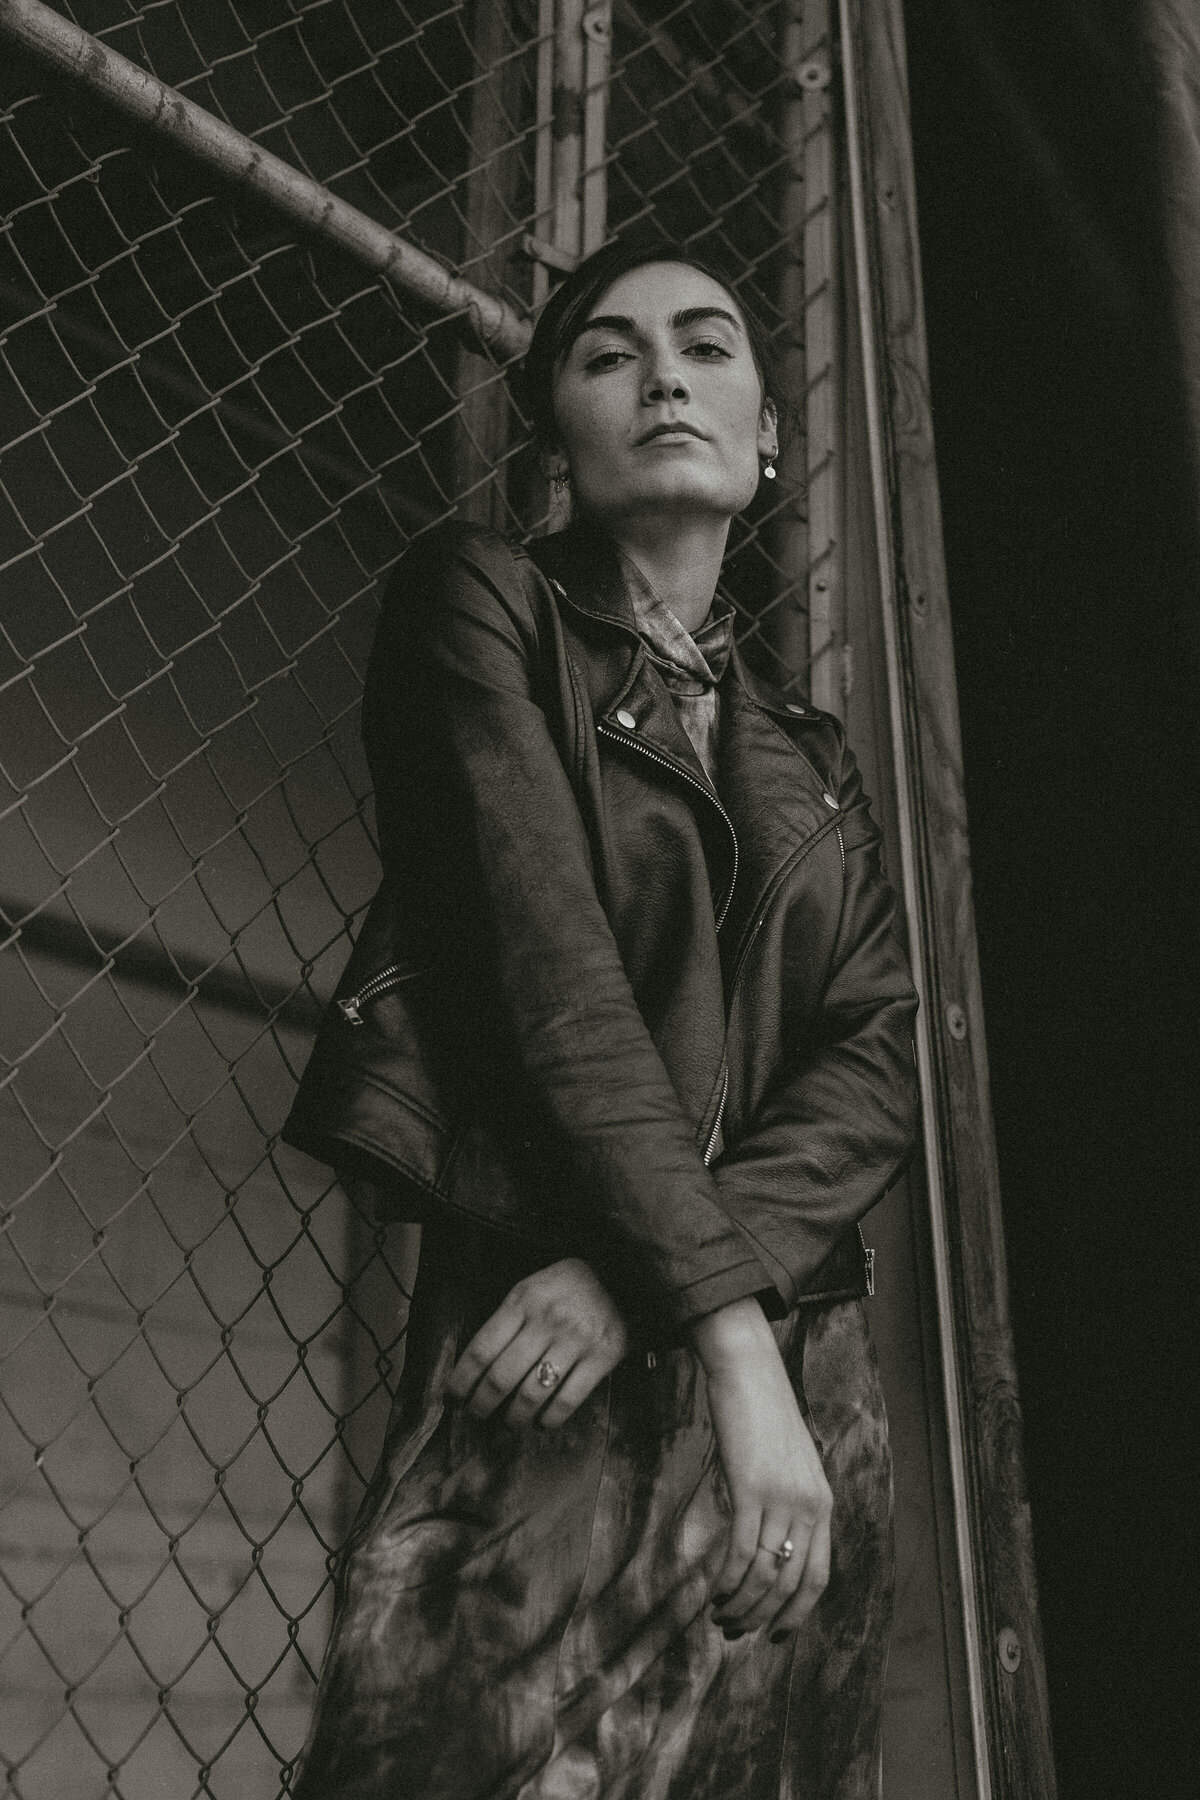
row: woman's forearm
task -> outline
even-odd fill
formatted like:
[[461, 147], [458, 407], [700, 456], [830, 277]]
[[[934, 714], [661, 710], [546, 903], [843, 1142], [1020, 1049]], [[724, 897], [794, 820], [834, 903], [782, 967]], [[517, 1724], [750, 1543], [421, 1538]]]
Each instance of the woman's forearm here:
[[730, 1303], [692, 1322], [688, 1330], [689, 1341], [707, 1374], [714, 1375], [736, 1364], [744, 1364], [747, 1359], [778, 1354], [774, 1338], [760, 1303], [755, 1297], [749, 1296]]

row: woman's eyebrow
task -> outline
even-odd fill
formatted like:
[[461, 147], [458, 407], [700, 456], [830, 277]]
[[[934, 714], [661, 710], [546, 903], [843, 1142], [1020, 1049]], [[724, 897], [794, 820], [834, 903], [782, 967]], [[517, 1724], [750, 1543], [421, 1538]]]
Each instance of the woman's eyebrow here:
[[[711, 319], [719, 319], [726, 322], [739, 332], [743, 329], [740, 320], [726, 309], [713, 305], [705, 305], [680, 310], [671, 315], [669, 322], [673, 330], [682, 330], [696, 323]], [[624, 315], [597, 315], [587, 320], [580, 330], [580, 335], [589, 331], [609, 331], [632, 337], [638, 334], [639, 327], [631, 317]]]
[[727, 310], [716, 306], [706, 305], [681, 310], [672, 315], [670, 323], [673, 329], [684, 329], [690, 325], [710, 319], [722, 319], [740, 332], [742, 328], [741, 322], [737, 317]]
[[628, 336], [635, 336], [637, 328], [633, 319], [622, 315], [598, 315], [589, 319], [580, 329], [580, 333], [596, 330], [604, 330], [616, 332]]

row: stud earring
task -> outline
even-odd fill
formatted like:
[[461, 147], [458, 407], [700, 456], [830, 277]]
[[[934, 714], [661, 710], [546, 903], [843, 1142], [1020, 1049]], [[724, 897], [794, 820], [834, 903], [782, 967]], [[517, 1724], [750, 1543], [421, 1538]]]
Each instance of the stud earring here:
[[555, 471], [552, 480], [556, 493], [561, 495], [570, 483], [570, 474], [568, 469], [564, 468]]

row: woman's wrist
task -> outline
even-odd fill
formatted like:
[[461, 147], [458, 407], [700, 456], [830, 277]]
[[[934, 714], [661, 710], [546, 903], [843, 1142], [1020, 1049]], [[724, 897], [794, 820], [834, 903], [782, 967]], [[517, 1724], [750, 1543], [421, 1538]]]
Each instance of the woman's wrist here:
[[744, 1362], [746, 1358], [776, 1350], [775, 1340], [762, 1308], [755, 1297], [747, 1295], [693, 1321], [687, 1330], [691, 1346], [708, 1374], [714, 1374], [725, 1368]]

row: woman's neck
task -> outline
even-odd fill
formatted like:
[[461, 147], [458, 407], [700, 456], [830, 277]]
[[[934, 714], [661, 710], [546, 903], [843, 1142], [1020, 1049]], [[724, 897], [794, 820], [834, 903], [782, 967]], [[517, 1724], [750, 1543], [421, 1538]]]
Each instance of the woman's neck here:
[[680, 520], [658, 517], [619, 522], [610, 532], [619, 549], [633, 561], [661, 601], [668, 606], [685, 630], [693, 634], [704, 622], [710, 612], [727, 543], [730, 520], [697, 518]]

